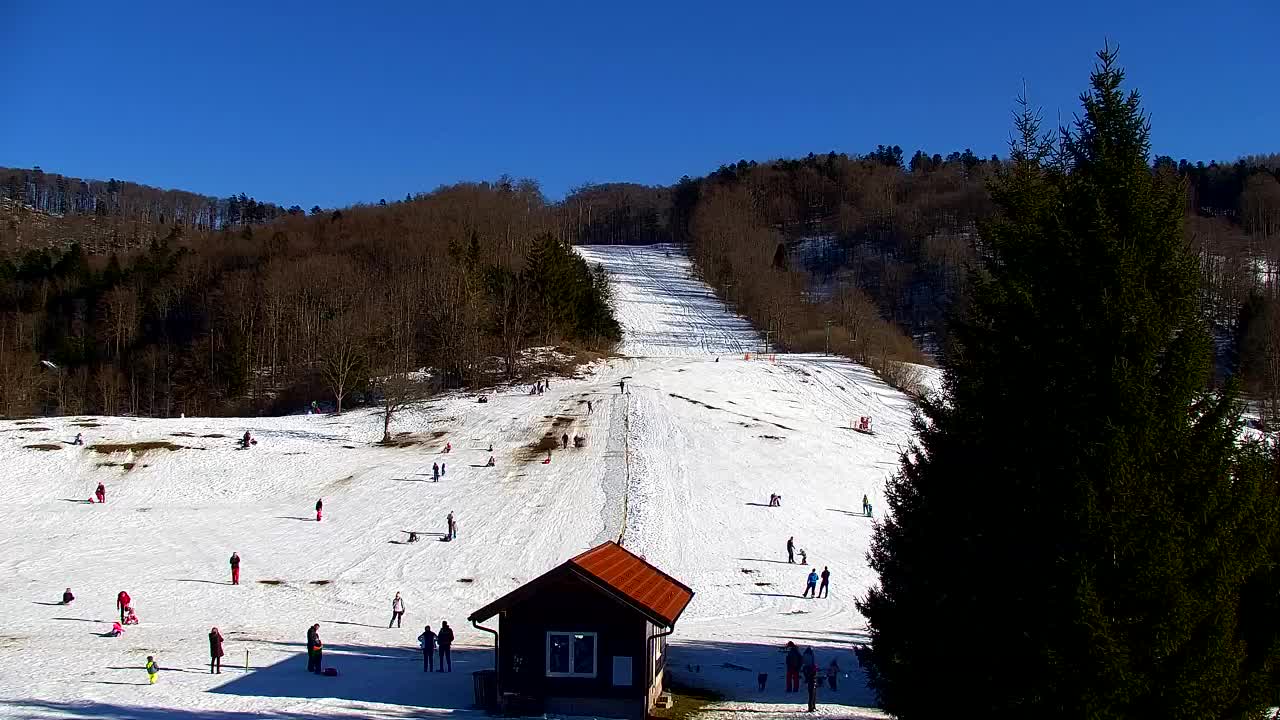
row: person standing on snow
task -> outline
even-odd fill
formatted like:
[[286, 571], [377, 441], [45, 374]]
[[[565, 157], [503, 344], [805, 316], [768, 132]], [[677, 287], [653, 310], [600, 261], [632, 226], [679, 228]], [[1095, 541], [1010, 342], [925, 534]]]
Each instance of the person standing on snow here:
[[827, 677], [829, 686], [832, 691], [837, 690], [838, 677], [840, 673], [840, 669], [836, 658], [833, 658], [827, 669]]
[[453, 513], [449, 512], [446, 519], [447, 525], [447, 539], [451, 541], [456, 538], [456, 522]]
[[72, 444], [79, 446], [84, 444], [83, 437], [82, 433], [77, 433], [77, 434]]
[[[807, 711], [812, 712], [816, 711], [816, 701], [818, 682], [818, 673], [816, 665], [810, 662], [805, 664], [802, 669], [806, 685], [808, 705]], [[806, 655], [810, 656], [811, 651], [806, 649]]]
[[794, 543], [794, 537], [789, 537], [786, 546], [788, 561], [789, 564], [794, 564], [794, 552], [795, 548]]
[[424, 632], [418, 638], [423, 654], [423, 671], [428, 672], [432, 671], [436, 640], [436, 635], [431, 629], [429, 625], [424, 627]]
[[71, 591], [71, 588], [67, 587], [62, 596], [62, 605], [68, 605], [73, 602], [75, 598]]
[[125, 618], [126, 612], [129, 607], [132, 599], [126, 591], [122, 590], [117, 594], [117, 605], [120, 615], [120, 622], [123, 623]]
[[322, 499], [318, 499], [315, 505], [316, 521], [319, 522], [322, 520], [322, 514], [323, 506]]
[[154, 685], [157, 680], [157, 676], [160, 669], [153, 656], [147, 656], [145, 668], [150, 684]]
[[392, 617], [387, 628], [390, 628], [394, 624], [400, 628], [404, 610], [404, 603], [399, 592], [396, 592], [392, 604]]
[[229, 560], [231, 571], [232, 585], [239, 585], [240, 565], [240, 558], [237, 552], [233, 552], [233, 553]]
[[816, 588], [819, 577], [816, 569], [812, 569], [807, 578], [805, 590], [802, 597], [810, 597], [810, 595], [816, 593]]
[[97, 486], [95, 491], [95, 495], [99, 504], [104, 503], [105, 501], [105, 486], [101, 481]]
[[451, 660], [450, 651], [451, 645], [454, 639], [454, 633], [446, 621], [442, 621], [440, 630], [437, 636], [437, 641], [439, 649], [439, 666], [436, 671], [443, 672], [451, 672]]
[[442, 462], [441, 465], [441, 472], [440, 470], [441, 477], [444, 477], [447, 473], [447, 464]]
[[825, 565], [820, 577], [820, 584], [817, 597], [829, 597], [829, 581], [830, 573], [828, 568]]
[[567, 449], [569, 439], [567, 433], [562, 435], [562, 449]]
[[862, 501], [863, 514], [868, 517], [872, 516], [871, 515], [871, 507], [868, 496], [864, 494]]
[[221, 659], [224, 655], [223, 644], [223, 637], [217, 627], [213, 627], [209, 633], [210, 654], [211, 658], [210, 665], [210, 670], [211, 674], [221, 674]]
[[589, 416], [593, 412], [593, 408], [592, 401], [588, 400], [587, 403], [588, 412]]
[[310, 627], [307, 634], [308, 665], [307, 670], [316, 674], [321, 674], [322, 654], [323, 645], [318, 635], [319, 624], [317, 623]]
[[802, 663], [802, 656], [795, 644], [789, 641], [787, 644], [787, 653], [785, 659], [786, 675], [785, 673], [786, 692], [797, 692], [799, 689], [799, 676]]
[[438, 482], [440, 474], [439, 467], [438, 463], [433, 463], [433, 482]]

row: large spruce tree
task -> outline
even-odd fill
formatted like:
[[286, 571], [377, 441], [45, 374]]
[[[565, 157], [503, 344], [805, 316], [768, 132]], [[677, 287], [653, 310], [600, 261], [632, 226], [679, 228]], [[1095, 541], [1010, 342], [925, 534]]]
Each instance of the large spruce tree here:
[[1272, 555], [1278, 518], [1275, 479], [1263, 447], [1238, 443], [1239, 419], [1233, 390], [1211, 391], [1212, 343], [1198, 310], [1199, 272], [1182, 234], [1184, 190], [1175, 178], [1151, 171], [1148, 127], [1136, 93], [1125, 93], [1114, 51], [1102, 50], [1077, 122], [1054, 139], [1040, 136], [1037, 115], [1023, 106], [1011, 160], [991, 188], [999, 216], [982, 229], [970, 303], [954, 324], [955, 346], [946, 359], [945, 393], [925, 406], [918, 442], [887, 489], [891, 513], [878, 529], [869, 558], [881, 581], [861, 604], [873, 642], [859, 654], [884, 708], [902, 718], [974, 717], [989, 718], [1214, 718], [1250, 716], [1264, 701], [1276, 648]]

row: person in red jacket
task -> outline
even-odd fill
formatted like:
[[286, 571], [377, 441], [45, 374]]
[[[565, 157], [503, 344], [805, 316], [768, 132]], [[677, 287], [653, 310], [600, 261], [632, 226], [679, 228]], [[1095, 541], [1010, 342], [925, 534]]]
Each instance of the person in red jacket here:
[[123, 622], [125, 618], [126, 610], [130, 605], [131, 599], [129, 595], [126, 591], [123, 590], [118, 593], [117, 600], [117, 607], [120, 613], [120, 622]]
[[319, 522], [322, 520], [322, 514], [323, 506], [322, 499], [318, 499], [315, 506], [316, 516], [316, 521]]
[[105, 502], [105, 488], [104, 484], [100, 482], [97, 486], [95, 493], [97, 500], [100, 504]]
[[240, 564], [240, 558], [237, 552], [233, 552], [230, 561], [232, 584], [237, 585], [239, 584]]
[[211, 658], [210, 666], [212, 674], [216, 673], [221, 674], [221, 659], [224, 655], [223, 644], [223, 638], [217, 627], [213, 627], [209, 634], [209, 638]]

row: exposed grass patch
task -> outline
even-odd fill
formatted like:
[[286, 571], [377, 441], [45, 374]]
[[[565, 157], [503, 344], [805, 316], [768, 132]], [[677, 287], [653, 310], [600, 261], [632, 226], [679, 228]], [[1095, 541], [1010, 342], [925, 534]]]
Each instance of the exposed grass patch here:
[[84, 421], [85, 422], [74, 422], [70, 424], [77, 427], [90, 428], [95, 428], [103, 426], [100, 423]]
[[47, 443], [42, 443], [23, 446], [27, 449], [32, 449], [42, 451], [53, 451], [62, 449], [62, 445]]
[[103, 462], [96, 465], [99, 467], [121, 467], [126, 473], [132, 470], [136, 467], [136, 463], [132, 462], [121, 463]]
[[186, 432], [176, 432], [171, 434], [174, 437], [195, 437], [194, 433]]
[[187, 448], [167, 441], [142, 441], [133, 443], [101, 443], [89, 446], [89, 449], [101, 454], [110, 454], [120, 452], [131, 452], [140, 454], [156, 450], [176, 451]]
[[446, 431], [435, 431], [430, 434], [433, 439], [438, 439], [446, 435]]
[[203, 438], [216, 439], [227, 438], [228, 436], [224, 434], [218, 433], [211, 433], [200, 436]]
[[701, 714], [707, 706], [723, 700], [723, 695], [712, 690], [694, 687], [682, 682], [673, 673], [668, 677], [667, 688], [671, 694], [673, 702], [672, 706], [668, 708], [654, 708], [649, 715], [666, 720], [688, 720]]

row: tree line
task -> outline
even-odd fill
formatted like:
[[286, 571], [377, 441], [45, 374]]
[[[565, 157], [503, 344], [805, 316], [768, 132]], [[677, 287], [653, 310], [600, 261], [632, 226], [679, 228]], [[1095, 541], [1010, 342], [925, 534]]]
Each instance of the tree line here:
[[0, 268], [0, 413], [244, 414], [290, 412], [318, 399], [338, 405], [376, 388], [378, 378], [426, 368], [438, 385], [476, 386], [519, 376], [522, 356], [528, 347], [565, 345], [573, 351], [607, 348], [619, 335], [605, 278], [573, 252], [561, 234], [554, 209], [533, 183], [503, 182], [455, 185], [389, 205], [354, 207], [328, 213], [286, 214], [270, 222], [199, 230], [180, 225], [150, 225], [142, 248], [94, 255], [78, 243], [11, 254]]

